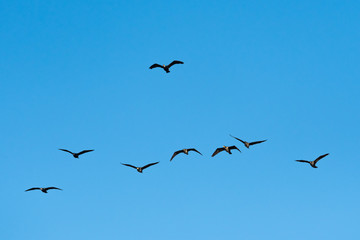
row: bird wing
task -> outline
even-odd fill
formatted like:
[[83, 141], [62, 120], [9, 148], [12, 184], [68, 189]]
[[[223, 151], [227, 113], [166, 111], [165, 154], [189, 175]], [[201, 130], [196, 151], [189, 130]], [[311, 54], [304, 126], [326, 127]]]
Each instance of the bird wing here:
[[48, 187], [44, 189], [48, 190], [53, 189], [59, 190], [63, 190], [62, 189], [55, 187]]
[[294, 160], [298, 162], [310, 163], [310, 161], [304, 160]]
[[201, 155], [202, 155], [199, 151], [194, 148], [190, 148], [190, 149], [187, 150], [190, 151], [194, 151], [200, 154]]
[[171, 162], [173, 158], [180, 153], [184, 151], [183, 150], [179, 150], [175, 152], [174, 153], [171, 158], [170, 160]]
[[235, 145], [234, 146], [230, 146], [229, 149], [231, 150], [236, 149], [240, 152], [241, 152]]
[[146, 165], [141, 168], [144, 169], [145, 169], [153, 165], [155, 165], [159, 163], [160, 162], [153, 162], [155, 163], [151, 163]]
[[134, 168], [135, 169], [136, 169], [138, 168], [134, 166], [129, 164], [125, 164], [121, 163], [122, 165]]
[[95, 150], [84, 150], [78, 153], [78, 155], [79, 155], [89, 152], [93, 151]]
[[39, 190], [41, 189], [37, 187], [33, 188], [31, 188], [24, 191], [26, 191]]
[[162, 65], [156, 63], [152, 65], [148, 68], [152, 69], [157, 67], [164, 68]]
[[71, 154], [74, 154], [70, 151], [65, 149], [59, 149], [59, 150], [67, 152]]
[[263, 140], [261, 141], [257, 141], [249, 143], [249, 145], [253, 145], [265, 142], [266, 141], [268, 140]]
[[220, 152], [226, 150], [223, 148], [217, 148], [212, 155], [212, 157], [213, 157], [219, 153]]
[[244, 145], [246, 142], [238, 138], [233, 136], [230, 134], [230, 136], [243, 143]]
[[315, 164], [320, 160], [330, 154], [329, 153], [319, 156], [315, 161], [314, 159]]
[[168, 65], [169, 68], [174, 65], [177, 64], [185, 64], [181, 61], [175, 60]]

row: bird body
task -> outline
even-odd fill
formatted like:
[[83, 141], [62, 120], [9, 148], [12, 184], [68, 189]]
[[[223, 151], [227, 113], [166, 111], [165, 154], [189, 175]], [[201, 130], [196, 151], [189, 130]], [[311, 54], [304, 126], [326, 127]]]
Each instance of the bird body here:
[[189, 152], [192, 151], [199, 153], [201, 155], [202, 155], [199, 151], [194, 148], [188, 148], [190, 149], [185, 149], [179, 150], [175, 152], [174, 153], [171, 158], [170, 160], [171, 162], [173, 158], [177, 155], [181, 153], [185, 153], [187, 156]]
[[328, 153], [326, 154], [324, 154], [320, 156], [316, 159], [314, 161], [300, 160], [296, 160], [294, 161], [300, 162], [309, 163], [311, 167], [316, 168], [318, 168], [316, 165], [317, 162], [328, 155], [330, 154]]
[[230, 151], [235, 149], [239, 151], [240, 153], [241, 151], [235, 146], [224, 146], [220, 148], [217, 148], [212, 155], [212, 157], [213, 157], [219, 153], [223, 151], [225, 151], [230, 154], [232, 154], [232, 152]]
[[161, 65], [156, 63], [150, 66], [149, 68], [151, 69], [159, 67], [163, 69], [166, 73], [168, 73], [171, 71], [169, 70], [170, 68], [171, 67], [176, 64], [183, 64], [183, 62], [181, 61], [175, 60], [168, 65]]
[[160, 162], [154, 162], [156, 163], [151, 163], [146, 165], [142, 167], [138, 167], [128, 164], [121, 163], [122, 165], [134, 168], [135, 169], [140, 173], [142, 173], [144, 169], [145, 169], [151, 166], [158, 164]]
[[39, 190], [43, 192], [43, 193], [47, 193], [47, 191], [51, 189], [62, 190], [62, 189], [55, 187], [50, 187], [44, 188], [34, 187], [36, 188], [31, 188], [24, 191], [26, 191]]
[[95, 151], [93, 150], [84, 150], [78, 153], [74, 153], [68, 150], [64, 149], [59, 149], [59, 150], [67, 152], [73, 155], [74, 158], [79, 158], [79, 155], [81, 155], [88, 152]]
[[265, 142], [266, 141], [268, 140], [264, 140], [252, 142], [248, 142], [240, 139], [231, 135], [230, 136], [241, 142], [245, 145], [245, 147], [249, 149], [250, 146], [253, 145]]

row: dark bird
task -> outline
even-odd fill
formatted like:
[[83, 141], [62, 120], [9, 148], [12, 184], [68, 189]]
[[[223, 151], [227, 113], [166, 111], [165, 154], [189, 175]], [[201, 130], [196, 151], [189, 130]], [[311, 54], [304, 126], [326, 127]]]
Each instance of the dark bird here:
[[170, 160], [171, 162], [173, 158], [180, 153], [186, 153], [184, 154], [188, 155], [189, 151], [194, 151], [200, 154], [201, 155], [202, 155], [199, 151], [194, 148], [189, 148], [191, 149], [185, 149], [179, 150], [175, 152], [174, 153], [171, 158]]
[[181, 61], [174, 60], [173, 62], [172, 62], [168, 65], [161, 65], [156, 63], [150, 66], [150, 69], [156, 68], [158, 67], [163, 68], [166, 72], [167, 73], [171, 72], [169, 70], [169, 68], [176, 64], [185, 64]]
[[59, 150], [67, 152], [73, 155], [74, 158], [79, 158], [79, 155], [81, 155], [88, 152], [95, 151], [93, 150], [84, 150], [78, 153], [74, 153], [68, 150], [64, 149], [59, 149]]
[[61, 189], [56, 187], [52, 187], [42, 188], [34, 187], [36, 188], [31, 188], [24, 191], [28, 192], [27, 191], [37, 190], [41, 190], [43, 193], [47, 193], [48, 190], [54, 189], [59, 190], [63, 190]]
[[231, 150], [235, 149], [239, 151], [240, 152], [241, 152], [236, 146], [232, 146], [226, 147], [228, 146], [224, 146], [220, 148], [217, 148], [215, 151], [212, 155], [212, 157], [213, 157], [219, 153], [220, 152], [224, 151], [224, 150], [230, 154], [232, 154]]
[[236, 139], [244, 144], [246, 148], [248, 148], [252, 145], [253, 145], [265, 142], [266, 141], [268, 140], [257, 141], [253, 142], [247, 142], [240, 139], [231, 135], [230, 136]]
[[318, 168], [316, 165], [317, 162], [328, 155], [330, 154], [328, 153], [323, 155], [322, 155], [317, 158], [313, 161], [301, 160], [294, 160], [298, 162], [303, 162], [308, 163], [314, 168]]
[[128, 164], [120, 163], [123, 165], [134, 168], [135, 169], [140, 173], [142, 173], [144, 169], [145, 169], [151, 166], [158, 164], [160, 162], [154, 162], [156, 163], [151, 163], [146, 165], [142, 167], [138, 167]]

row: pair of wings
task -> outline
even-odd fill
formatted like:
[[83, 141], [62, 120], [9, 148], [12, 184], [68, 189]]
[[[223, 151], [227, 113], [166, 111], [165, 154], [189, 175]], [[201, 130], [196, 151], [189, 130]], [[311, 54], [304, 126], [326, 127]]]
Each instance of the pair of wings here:
[[246, 143], [248, 143], [250, 146], [253, 145], [265, 142], [266, 141], [268, 140], [264, 140], [252, 142], [248, 142], [242, 140], [238, 138], [231, 135], [230, 136], [232, 137], [246, 145]]
[[[185, 153], [184, 148], [183, 150], [179, 150], [175, 152], [174, 153], [171, 158], [170, 160], [171, 162], [173, 158], [177, 155], [181, 153]], [[189, 148], [191, 149], [187, 149], [187, 151], [194, 151], [200, 154], [201, 155], [202, 155], [199, 151], [194, 148]]]
[[88, 152], [95, 151], [93, 150], [84, 150], [78, 153], [74, 153], [68, 150], [64, 149], [59, 149], [59, 150], [67, 152], [73, 155], [75, 155], [73, 154], [80, 155]]
[[[44, 188], [46, 191], [51, 189], [62, 190], [62, 189], [55, 187], [47, 187], [49, 188]], [[41, 190], [41, 188], [35, 187], [36, 188], [31, 188], [24, 191], [40, 190]]]
[[[320, 160], [330, 154], [328, 153], [323, 155], [322, 155], [315, 159], [314, 162], [315, 164]], [[301, 162], [310, 163], [310, 161], [304, 160], [296, 160], [294, 161]]]
[[[183, 62], [181, 61], [175, 60], [168, 65], [166, 67], [169, 68], [174, 65], [177, 64], [183, 64]], [[150, 69], [152, 69], [157, 67], [164, 68], [164, 66], [163, 66], [159, 64], [156, 63], [152, 65], [151, 64]]]
[[[146, 165], [142, 167], [139, 168], [144, 169], [145, 169], [151, 166], [158, 164], [160, 162], [153, 162], [155, 163], [151, 163]], [[134, 168], [135, 169], [137, 169], [137, 167], [129, 164], [120, 163], [123, 165]]]
[[[212, 157], [213, 157], [219, 153], [225, 150], [225, 148], [223, 147], [219, 148], [218, 147], [212, 155]], [[230, 146], [229, 149], [230, 150], [236, 149], [237, 150], [240, 152], [242, 152], [235, 146]]]

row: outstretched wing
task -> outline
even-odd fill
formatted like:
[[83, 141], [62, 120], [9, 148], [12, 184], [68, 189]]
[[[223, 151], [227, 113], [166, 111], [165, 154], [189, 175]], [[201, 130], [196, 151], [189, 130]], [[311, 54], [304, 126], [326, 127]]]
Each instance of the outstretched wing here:
[[330, 154], [329, 153], [319, 156], [315, 161], [314, 159], [315, 164], [320, 160]]
[[148, 68], [152, 69], [157, 67], [164, 68], [162, 65], [156, 63], [152, 65]]
[[54, 189], [58, 190], [62, 190], [62, 189], [55, 187], [48, 187], [44, 189], [49, 190]]
[[230, 134], [229, 133], [230, 136], [243, 143], [244, 145], [246, 142], [238, 138], [233, 136]]
[[310, 163], [310, 161], [304, 160], [294, 160], [298, 162]]
[[222, 148], [217, 148], [212, 155], [212, 157], [213, 157], [219, 153], [220, 152], [224, 151], [226, 149]]
[[249, 143], [250, 146], [253, 145], [265, 142], [266, 141], [268, 140], [263, 140], [261, 141], [257, 141]]
[[125, 164], [121, 163], [122, 165], [134, 168], [135, 169], [136, 169], [138, 168], [134, 166], [129, 164]]
[[74, 154], [70, 151], [65, 149], [59, 149], [59, 150], [67, 152], [71, 154]]
[[202, 155], [199, 151], [194, 148], [190, 148], [192, 149], [188, 149], [188, 151], [194, 151], [200, 154], [201, 155]]
[[39, 190], [41, 189], [37, 187], [33, 188], [31, 188], [24, 191], [26, 191]]
[[235, 149], [239, 151], [240, 152], [241, 152], [235, 145], [234, 146], [230, 146], [229, 149], [231, 150]]
[[84, 150], [78, 153], [78, 155], [79, 155], [89, 152], [93, 151], [95, 150]]
[[141, 168], [144, 169], [145, 169], [151, 166], [158, 164], [160, 162], [153, 162], [155, 163], [151, 163], [146, 165]]
[[184, 151], [183, 150], [179, 150], [175, 152], [174, 153], [171, 158], [170, 160], [171, 162], [173, 158], [180, 153]]
[[175, 60], [168, 65], [169, 68], [174, 65], [177, 64], [185, 64], [181, 61]]

